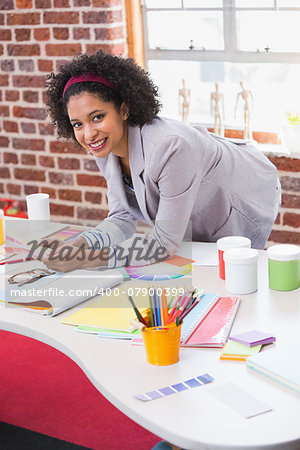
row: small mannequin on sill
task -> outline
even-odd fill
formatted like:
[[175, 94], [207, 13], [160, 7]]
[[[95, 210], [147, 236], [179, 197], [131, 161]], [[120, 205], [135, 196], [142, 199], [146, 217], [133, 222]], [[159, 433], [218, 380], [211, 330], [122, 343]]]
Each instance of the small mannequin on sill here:
[[252, 139], [252, 131], [250, 130], [250, 126], [251, 112], [253, 111], [254, 99], [251, 90], [247, 90], [244, 88], [244, 84], [241, 80], [240, 85], [242, 89], [237, 95], [235, 107], [234, 116], [236, 119], [236, 113], [239, 100], [240, 96], [244, 102], [244, 123], [243, 138], [246, 139]]
[[182, 79], [182, 83], [183, 87], [179, 90], [179, 113], [181, 117], [183, 122], [187, 123], [188, 121], [189, 110], [191, 97], [191, 89], [187, 88], [185, 83], [185, 79]]
[[224, 97], [223, 93], [219, 92], [219, 83], [215, 83], [215, 88], [216, 88], [215, 92], [211, 92], [211, 113], [214, 117], [214, 132], [219, 135], [223, 137], [224, 137], [224, 127], [223, 118], [225, 118], [224, 107]]

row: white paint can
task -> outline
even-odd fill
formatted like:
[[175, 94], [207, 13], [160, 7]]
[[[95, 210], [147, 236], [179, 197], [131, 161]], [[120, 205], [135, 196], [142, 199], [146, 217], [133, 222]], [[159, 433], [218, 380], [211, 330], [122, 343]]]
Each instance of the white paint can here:
[[258, 251], [250, 248], [234, 248], [232, 249], [225, 250], [224, 255], [225, 268], [226, 278], [225, 282], [227, 291], [234, 294], [249, 294], [257, 290], [257, 267]]

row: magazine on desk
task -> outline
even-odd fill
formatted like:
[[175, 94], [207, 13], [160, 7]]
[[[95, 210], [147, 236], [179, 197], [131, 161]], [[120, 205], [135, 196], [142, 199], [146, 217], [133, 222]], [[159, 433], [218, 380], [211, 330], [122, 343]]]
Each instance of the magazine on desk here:
[[[5, 302], [7, 306], [17, 307], [41, 314], [50, 316], [54, 316], [88, 299], [104, 293], [106, 289], [111, 288], [123, 282], [123, 276], [117, 269], [100, 270], [96, 271], [88, 270], [77, 270], [66, 273], [57, 272], [49, 270], [42, 262], [36, 260], [17, 264], [6, 265], [5, 270], [5, 286], [1, 288], [0, 295], [0, 299]], [[47, 271], [46, 275], [36, 279], [35, 275], [39, 271]]]

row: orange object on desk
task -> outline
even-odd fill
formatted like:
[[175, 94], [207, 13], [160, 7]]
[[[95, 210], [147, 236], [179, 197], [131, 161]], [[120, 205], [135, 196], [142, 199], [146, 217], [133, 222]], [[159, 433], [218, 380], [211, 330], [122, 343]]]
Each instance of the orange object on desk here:
[[181, 328], [181, 324], [177, 325], [173, 322], [165, 326], [144, 328], [142, 331], [147, 360], [150, 364], [157, 365], [168, 365], [176, 363], [179, 359], [180, 342]]

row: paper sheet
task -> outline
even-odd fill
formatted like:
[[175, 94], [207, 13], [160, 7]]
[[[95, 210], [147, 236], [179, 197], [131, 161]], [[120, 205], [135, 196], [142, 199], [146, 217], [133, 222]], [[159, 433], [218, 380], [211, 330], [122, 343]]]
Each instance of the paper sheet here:
[[273, 410], [267, 405], [257, 398], [248, 393], [248, 392], [234, 383], [230, 382], [216, 387], [208, 391], [228, 406], [232, 408], [247, 418], [250, 418]]
[[217, 250], [216, 245], [215, 243], [207, 243], [193, 242], [192, 247], [192, 258], [195, 262], [194, 261], [194, 265], [200, 265], [217, 266], [218, 264], [218, 254]]

